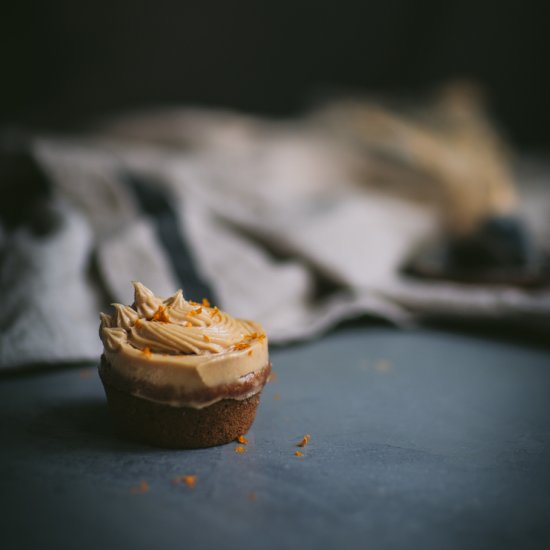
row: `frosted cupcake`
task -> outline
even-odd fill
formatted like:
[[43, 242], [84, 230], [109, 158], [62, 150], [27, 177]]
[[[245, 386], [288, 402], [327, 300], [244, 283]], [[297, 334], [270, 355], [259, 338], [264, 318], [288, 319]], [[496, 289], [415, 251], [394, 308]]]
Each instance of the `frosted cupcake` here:
[[99, 372], [104, 386], [111, 414], [119, 431], [127, 437], [157, 446], [175, 448], [199, 448], [227, 443], [246, 433], [254, 420], [261, 393], [271, 371], [266, 334], [259, 323], [234, 318], [203, 300], [201, 304], [185, 300], [181, 290], [168, 299], [159, 298], [143, 285], [135, 282], [135, 302], [131, 307], [114, 303], [115, 313], [111, 316], [101, 313], [100, 336], [104, 346]]

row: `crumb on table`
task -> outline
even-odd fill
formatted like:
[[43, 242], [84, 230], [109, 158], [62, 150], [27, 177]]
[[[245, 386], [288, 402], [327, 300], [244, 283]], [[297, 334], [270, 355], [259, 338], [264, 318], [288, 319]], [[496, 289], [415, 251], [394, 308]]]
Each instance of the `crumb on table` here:
[[147, 481], [141, 480], [138, 485], [132, 486], [130, 490], [131, 494], [138, 494], [145, 493], [149, 491], [149, 485]]
[[379, 359], [375, 364], [375, 369], [379, 372], [386, 372], [392, 369], [393, 365], [392, 364], [389, 360], [385, 359]]
[[195, 475], [183, 475], [175, 478], [173, 482], [175, 484], [179, 484], [184, 483], [187, 487], [191, 488], [195, 487], [197, 480], [197, 476]]

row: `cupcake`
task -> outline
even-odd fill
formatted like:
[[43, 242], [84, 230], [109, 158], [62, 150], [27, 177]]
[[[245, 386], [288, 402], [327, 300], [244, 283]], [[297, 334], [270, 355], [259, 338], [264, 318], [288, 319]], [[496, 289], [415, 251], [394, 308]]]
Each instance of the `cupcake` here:
[[259, 323], [234, 318], [203, 300], [201, 304], [185, 299], [181, 290], [168, 299], [159, 298], [143, 285], [135, 281], [135, 299], [132, 307], [114, 303], [114, 315], [101, 314], [100, 336], [104, 346], [99, 372], [105, 391], [110, 411], [119, 432], [129, 438], [157, 446], [173, 448], [201, 448], [227, 443], [246, 433], [252, 425], [262, 390], [271, 371], [266, 334]]

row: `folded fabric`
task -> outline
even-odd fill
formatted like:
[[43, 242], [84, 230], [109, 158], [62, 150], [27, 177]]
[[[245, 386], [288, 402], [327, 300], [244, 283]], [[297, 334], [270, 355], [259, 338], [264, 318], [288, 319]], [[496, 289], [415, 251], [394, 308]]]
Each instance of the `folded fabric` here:
[[[140, 280], [158, 295], [170, 295], [179, 287], [193, 300], [207, 299], [236, 316], [256, 319], [264, 325], [272, 342], [289, 342], [316, 336], [342, 320], [369, 314], [403, 325], [427, 315], [492, 319], [505, 318], [536, 324], [550, 320], [550, 288], [528, 291], [510, 287], [476, 286], [413, 280], [403, 275], [400, 268], [418, 246], [438, 232], [438, 213], [429, 205], [360, 185], [349, 176], [345, 158], [308, 130], [297, 131], [297, 123], [282, 124], [210, 112], [182, 111], [126, 121], [94, 136], [67, 139], [39, 138], [33, 144], [34, 155], [54, 185], [56, 211], [62, 222], [54, 233], [36, 240], [24, 227], [3, 237], [0, 288], [3, 330], [0, 336], [0, 363], [4, 369], [36, 364], [98, 359], [97, 316], [107, 297], [112, 302], [132, 303], [130, 280]], [[523, 181], [527, 207], [524, 213], [542, 241], [550, 234], [547, 214], [539, 199], [529, 202], [530, 195], [548, 197], [546, 188]]]

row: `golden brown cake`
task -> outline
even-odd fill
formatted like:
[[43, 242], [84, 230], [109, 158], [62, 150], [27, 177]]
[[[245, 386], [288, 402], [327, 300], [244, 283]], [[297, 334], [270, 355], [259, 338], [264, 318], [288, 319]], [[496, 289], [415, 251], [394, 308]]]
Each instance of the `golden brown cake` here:
[[135, 282], [135, 302], [131, 307], [114, 303], [115, 313], [111, 316], [101, 313], [100, 336], [104, 346], [99, 372], [104, 386], [111, 414], [120, 433], [132, 439], [163, 447], [178, 448], [199, 448], [227, 443], [246, 433], [252, 424], [263, 388], [271, 371], [266, 334], [258, 323], [234, 318], [203, 300], [201, 304], [185, 300], [181, 290], [168, 299], [158, 298], [142, 284]]

